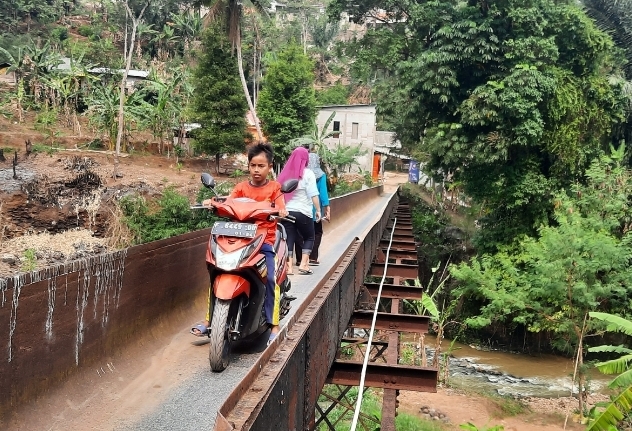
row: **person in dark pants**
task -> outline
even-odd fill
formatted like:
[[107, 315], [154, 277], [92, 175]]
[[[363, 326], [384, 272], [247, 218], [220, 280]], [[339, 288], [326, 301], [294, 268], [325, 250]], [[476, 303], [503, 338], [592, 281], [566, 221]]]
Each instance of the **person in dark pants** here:
[[[320, 166], [320, 158], [317, 154], [312, 152], [309, 156], [308, 168], [314, 172], [319, 193], [319, 207], [323, 216], [321, 219], [315, 218], [315, 208], [314, 211], [314, 244], [309, 257], [309, 264], [315, 266], [319, 265], [319, 247], [321, 243], [323, 232], [323, 220], [330, 221], [331, 214], [330, 213], [329, 198], [327, 188], [327, 180], [326, 175]], [[295, 244], [295, 250], [297, 262], [300, 262], [302, 256], [303, 238], [298, 235]]]
[[291, 216], [295, 217], [295, 222], [282, 221], [287, 233], [288, 258], [288, 273], [293, 275], [293, 254], [297, 233], [303, 237], [302, 258], [299, 264], [298, 273], [306, 275], [312, 274], [308, 262], [314, 241], [314, 226], [313, 222], [314, 212], [314, 207], [316, 207], [315, 217], [319, 220], [321, 216], [318, 197], [318, 190], [314, 173], [308, 168], [309, 154], [308, 150], [302, 147], [298, 147], [293, 152], [278, 177], [278, 181], [282, 183], [290, 179], [299, 179], [299, 184], [295, 191], [285, 195], [286, 203], [286, 208]]

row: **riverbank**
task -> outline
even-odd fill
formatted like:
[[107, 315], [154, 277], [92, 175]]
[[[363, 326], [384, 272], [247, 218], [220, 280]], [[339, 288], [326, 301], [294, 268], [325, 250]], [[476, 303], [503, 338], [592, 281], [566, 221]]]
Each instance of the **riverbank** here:
[[[571, 397], [549, 398], [529, 398], [518, 401], [506, 398], [495, 398], [452, 388], [438, 388], [437, 393], [422, 393], [406, 391], [401, 391], [399, 398], [399, 411], [421, 418], [427, 418], [422, 409], [444, 414], [449, 421], [442, 426], [444, 430], [459, 430], [459, 424], [470, 422], [482, 429], [496, 425], [502, 425], [505, 431], [541, 431], [584, 430], [586, 425], [577, 424], [577, 416], [573, 413], [577, 408], [577, 400]], [[588, 398], [588, 402], [591, 406], [598, 402], [608, 400], [605, 395], [597, 394]], [[567, 411], [570, 415], [565, 429], [564, 424]]]

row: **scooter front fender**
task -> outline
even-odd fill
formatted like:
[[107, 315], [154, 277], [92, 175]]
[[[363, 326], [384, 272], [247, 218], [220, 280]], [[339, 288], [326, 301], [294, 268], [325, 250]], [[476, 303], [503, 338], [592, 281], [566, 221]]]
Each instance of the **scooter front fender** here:
[[236, 298], [243, 293], [248, 297], [250, 297], [250, 284], [246, 279], [235, 274], [225, 274], [219, 274], [215, 279], [213, 287], [214, 296], [219, 299], [228, 300]]

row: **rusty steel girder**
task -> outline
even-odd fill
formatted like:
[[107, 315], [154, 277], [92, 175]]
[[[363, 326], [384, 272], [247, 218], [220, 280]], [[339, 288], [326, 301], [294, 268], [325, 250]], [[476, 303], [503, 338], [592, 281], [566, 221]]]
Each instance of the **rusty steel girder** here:
[[[365, 378], [365, 386], [378, 388], [407, 390], [421, 392], [436, 392], [436, 387], [438, 374], [438, 370], [434, 368], [414, 366], [374, 363], [368, 363]], [[360, 362], [356, 362], [336, 360], [333, 364], [327, 377], [327, 383], [351, 386], [358, 386], [360, 382], [360, 376], [363, 364]]]
[[[383, 298], [402, 299], [417, 300], [421, 299], [423, 289], [415, 286], [411, 286], [388, 284], [383, 284], [381, 296]], [[377, 297], [379, 287], [379, 283], [365, 283], [365, 286], [373, 298]]]
[[[406, 250], [391, 249], [389, 255], [389, 259], [402, 260], [417, 260], [417, 255], [416, 251]], [[386, 249], [382, 249], [379, 254], [382, 258], [381, 262], [383, 262], [385, 258], [386, 253]]]
[[[427, 332], [429, 324], [430, 318], [426, 316], [422, 316], [405, 314], [395, 314], [378, 312], [377, 316], [375, 329], [380, 330], [388, 330], [406, 332], [416, 332], [418, 333]], [[354, 328], [371, 328], [373, 313], [372, 311], [354, 311], [351, 317], [350, 326]]]
[[[418, 272], [419, 270], [417, 265], [397, 264], [389, 263], [386, 269], [386, 277], [393, 277], [398, 276], [405, 279], [416, 279], [418, 276]], [[369, 275], [374, 276], [382, 276], [384, 273], [384, 268], [385, 264], [376, 262], [371, 265], [371, 269]]]
[[378, 248], [384, 228], [397, 201], [397, 195], [392, 195], [382, 216], [363, 238], [353, 243], [330, 272], [303, 302], [288, 324], [286, 336], [280, 335], [270, 347], [263, 352], [259, 359], [221, 407], [218, 413], [215, 425], [215, 431], [241, 430], [282, 431], [312, 429], [315, 421], [315, 407], [327, 377], [328, 371], [335, 358], [339, 343], [350, 319], [357, 298], [362, 288], [365, 276]]
[[[390, 248], [400, 250], [408, 250], [416, 252], [418, 243], [413, 239], [407, 240], [393, 240]], [[382, 240], [380, 243], [380, 247], [388, 247], [390, 241], [386, 240]]]
[[[394, 235], [404, 235], [408, 237], [412, 237], [413, 236], [413, 232], [412, 225], [402, 225], [402, 223], [398, 221], [396, 226], [395, 227]], [[390, 236], [390, 233], [392, 229], [392, 225], [386, 227], [386, 231]]]

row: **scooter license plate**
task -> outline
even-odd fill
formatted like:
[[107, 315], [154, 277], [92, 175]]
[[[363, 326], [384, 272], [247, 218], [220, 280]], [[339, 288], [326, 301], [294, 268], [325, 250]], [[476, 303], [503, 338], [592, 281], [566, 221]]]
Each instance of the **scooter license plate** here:
[[212, 228], [212, 234], [219, 235], [236, 237], [247, 238], [254, 238], [257, 230], [257, 225], [250, 223], [222, 222], [215, 222]]

